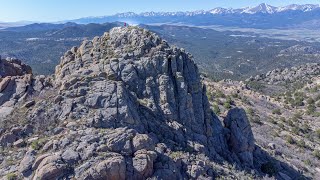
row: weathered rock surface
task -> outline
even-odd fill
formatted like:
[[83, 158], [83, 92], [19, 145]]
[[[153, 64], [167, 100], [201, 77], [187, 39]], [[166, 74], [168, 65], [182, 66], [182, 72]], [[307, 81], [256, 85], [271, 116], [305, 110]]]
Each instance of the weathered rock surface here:
[[20, 171], [23, 175], [27, 176], [31, 174], [30, 173], [32, 172], [32, 165], [35, 159], [35, 152], [34, 150], [31, 150], [27, 151], [24, 157], [20, 163], [19, 168], [19, 173]]
[[[197, 68], [191, 56], [182, 49], [170, 46], [158, 36], [147, 30], [133, 27], [113, 28], [101, 37], [97, 37], [90, 41], [84, 41], [80, 47], [75, 47], [65, 53], [56, 69], [54, 87], [46, 77], [40, 76], [34, 78], [30, 76], [29, 86], [35, 94], [36, 100], [31, 100], [23, 101], [21, 107], [14, 105], [19, 111], [15, 111], [5, 122], [12, 122], [22, 110], [29, 109], [24, 112], [24, 123], [32, 124], [32, 130], [27, 133], [15, 134], [10, 130], [17, 127], [7, 128], [0, 136], [1, 145], [6, 146], [20, 139], [28, 138], [27, 142], [37, 153], [37, 157], [30, 158], [28, 153], [19, 160], [21, 167], [18, 175], [31, 179], [61, 179], [66, 178], [87, 179], [209, 179], [217, 176], [213, 167], [214, 163], [222, 163], [227, 161], [231, 163], [237, 163], [240, 168], [252, 167], [254, 159], [253, 155], [254, 141], [249, 123], [243, 110], [236, 109], [231, 110], [225, 121], [226, 128], [212, 111], [206, 95], [206, 87], [202, 84]], [[16, 128], [14, 132], [26, 132], [24, 126], [20, 131]], [[13, 168], [4, 172], [16, 172]], [[25, 171], [31, 171], [28, 175]]]
[[247, 164], [251, 166], [253, 165], [253, 152], [255, 147], [253, 134], [251, 128], [251, 127], [246, 114], [244, 110], [242, 109], [234, 108], [229, 111], [227, 116], [224, 121], [225, 127], [229, 129], [230, 131], [230, 135], [228, 139], [228, 143], [230, 148], [232, 152], [236, 153], [242, 162]]
[[[1, 68], [0, 75], [0, 118], [4, 118], [10, 114], [11, 114], [14, 109], [14, 106], [19, 102], [27, 100], [28, 96], [35, 94], [39, 94], [41, 90], [42, 90], [46, 87], [50, 86], [50, 79], [43, 76], [38, 76], [34, 78], [32, 74], [32, 70], [30, 66], [23, 64], [20, 60], [11, 58], [7, 58], [6, 60], [2, 59], [0, 55], [0, 70]], [[27, 108], [34, 105], [34, 101], [30, 101], [25, 104], [26, 109]]]

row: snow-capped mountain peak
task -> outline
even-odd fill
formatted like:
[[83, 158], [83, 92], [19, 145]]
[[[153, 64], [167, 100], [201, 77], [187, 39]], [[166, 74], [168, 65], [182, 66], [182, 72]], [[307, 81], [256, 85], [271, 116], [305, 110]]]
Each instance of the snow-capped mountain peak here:
[[192, 17], [190, 16], [208, 15], [217, 16], [227, 14], [245, 14], [249, 15], [258, 14], [269, 14], [284, 13], [290, 11], [304, 12], [308, 12], [318, 10], [320, 10], [320, 8], [319, 4], [307, 4], [303, 5], [293, 4], [286, 6], [280, 7], [276, 7], [269, 5], [265, 3], [262, 3], [257, 6], [253, 7], [248, 7], [235, 9], [229, 8], [224, 8], [218, 7], [207, 11], [203, 10], [194, 11], [180, 12], [146, 12], [138, 14], [137, 14], [133, 12], [119, 13], [112, 16], [91, 17], [83, 18], [81, 18], [85, 20], [95, 18], [101, 19], [111, 17], [109, 18], [115, 17], [119, 19], [127, 18], [150, 17], [158, 17], [183, 16], [187, 16]]
[[259, 13], [272, 14], [275, 12], [276, 12], [276, 7], [268, 5], [269, 4], [263, 3], [255, 7], [250, 7], [244, 8], [244, 11], [243, 9], [242, 13], [253, 14]]
[[128, 17], [132, 17], [137, 16], [139, 15], [133, 12], [127, 12], [125, 13], [119, 13], [115, 15], [115, 16], [123, 18]]
[[301, 11], [306, 12], [311, 11], [315, 9], [319, 8], [319, 4], [310, 4], [300, 5], [296, 4], [292, 4], [287, 6], [282, 7], [278, 7], [277, 10], [277, 12], [292, 11]]
[[219, 8], [215, 8], [209, 11], [209, 13], [214, 14], [222, 14], [227, 12], [228, 10], [228, 9], [217, 7]]

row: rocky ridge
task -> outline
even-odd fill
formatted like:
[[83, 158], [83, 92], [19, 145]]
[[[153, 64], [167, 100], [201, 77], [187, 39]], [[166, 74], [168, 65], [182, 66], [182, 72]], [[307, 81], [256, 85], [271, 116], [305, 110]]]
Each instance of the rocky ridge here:
[[307, 63], [307, 64], [290, 68], [280, 69], [275, 69], [266, 73], [266, 74], [257, 75], [256, 77], [252, 77], [247, 80], [248, 81], [257, 81], [264, 82], [268, 84], [280, 84], [286, 82], [292, 82], [300, 80], [307, 80], [313, 77], [320, 75], [320, 64], [318, 63]]
[[285, 54], [298, 55], [305, 54], [312, 55], [316, 55], [320, 54], [320, 50], [317, 48], [311, 46], [295, 45], [280, 51], [280, 55], [287, 55]]
[[[14, 175], [28, 179], [148, 179], [210, 179], [223, 176], [233, 176], [231, 172], [216, 164], [235, 163], [238, 170], [248, 170], [252, 176], [262, 177], [266, 174], [260, 168], [272, 159], [254, 144], [254, 138], [245, 111], [237, 108], [230, 110], [223, 123], [219, 119], [211, 110], [206, 93], [206, 87], [202, 84], [198, 69], [191, 56], [182, 49], [170, 46], [157, 35], [147, 30], [133, 27], [114, 28], [101, 37], [97, 37], [90, 41], [84, 41], [80, 47], [75, 47], [65, 53], [56, 69], [54, 78], [42, 77], [33, 78], [31, 74], [27, 74], [30, 78], [27, 88], [31, 91], [25, 95], [24, 105], [17, 103], [11, 104], [12, 112], [6, 116], [2, 123], [7, 124], [1, 132], [0, 142], [4, 149], [1, 156], [0, 175]], [[298, 177], [299, 173], [279, 164], [279, 170], [287, 177]], [[13, 153], [11, 148], [17, 148]], [[281, 173], [274, 176], [280, 177]]]

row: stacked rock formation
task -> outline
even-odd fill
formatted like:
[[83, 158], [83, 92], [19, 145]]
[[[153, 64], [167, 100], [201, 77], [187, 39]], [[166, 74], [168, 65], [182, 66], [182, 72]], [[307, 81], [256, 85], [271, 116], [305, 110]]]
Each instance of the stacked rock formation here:
[[[56, 69], [54, 86], [44, 91], [51, 95], [43, 95], [35, 100], [35, 104], [27, 110], [25, 122], [28, 126], [21, 126], [6, 129], [1, 134], [0, 138], [14, 135], [14, 146], [21, 147], [16, 154], [10, 154], [20, 165], [10, 168], [1, 167], [0, 174], [13, 172], [27, 179], [61, 179], [65, 178], [88, 179], [194, 179], [198, 178], [211, 179], [217, 175], [213, 168], [213, 162], [219, 162], [228, 161], [232, 163], [237, 163], [241, 167], [253, 167], [254, 161], [254, 139], [244, 111], [237, 109], [230, 111], [225, 120], [225, 127], [210, 108], [206, 94], [206, 88], [201, 82], [197, 67], [193, 61], [192, 56], [181, 49], [170, 46], [157, 35], [147, 30], [133, 27], [113, 28], [101, 37], [97, 37], [90, 41], [84, 41], [80, 47], [75, 47], [65, 53]], [[3, 141], [2, 146], [9, 146], [13, 144]]]
[[0, 113], [0, 117], [2, 117], [10, 113], [13, 109], [13, 105], [22, 98], [25, 97], [28, 90], [28, 86], [31, 85], [32, 77], [32, 72], [31, 67], [24, 64], [19, 60], [15, 59], [8, 58], [5, 60], [0, 58]]
[[32, 74], [32, 70], [30, 66], [23, 64], [20, 60], [12, 58], [3, 59], [2, 60], [0, 56], [0, 114], [0, 118], [6, 116], [12, 112], [14, 108], [14, 105], [21, 101], [25, 101], [29, 95], [31, 95], [36, 92], [40, 92], [46, 85], [47, 87], [49, 82], [47, 77], [42, 76], [38, 76], [34, 78]]

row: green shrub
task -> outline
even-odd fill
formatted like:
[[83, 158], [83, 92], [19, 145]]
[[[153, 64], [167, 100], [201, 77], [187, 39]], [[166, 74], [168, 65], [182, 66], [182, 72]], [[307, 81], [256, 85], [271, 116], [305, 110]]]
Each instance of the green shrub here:
[[252, 89], [258, 91], [262, 91], [265, 87], [265, 85], [259, 82], [255, 81], [249, 81], [248, 83], [247, 81], [247, 86]]
[[280, 123], [277, 125], [282, 129], [286, 128], [285, 127], [284, 124]]
[[41, 139], [36, 140], [31, 143], [31, 148], [35, 150], [40, 150], [44, 144], [45, 144], [46, 140], [45, 138], [41, 138]]
[[295, 92], [294, 95], [296, 97], [303, 97], [301, 98], [305, 97], [305, 94], [302, 92]]
[[302, 119], [302, 113], [298, 112], [294, 114], [293, 118], [297, 120], [300, 119]]
[[320, 112], [316, 112], [312, 115], [315, 117], [320, 117]]
[[248, 108], [246, 112], [249, 116], [254, 116], [254, 110], [252, 108]]
[[216, 104], [213, 105], [213, 110], [215, 114], [219, 115], [221, 112], [219, 106]]
[[285, 92], [284, 96], [285, 94], [285, 97], [290, 98], [288, 97], [292, 97], [292, 93], [290, 91], [286, 91], [288, 92]]
[[212, 92], [207, 91], [206, 95], [207, 95], [209, 101], [212, 101], [214, 98], [214, 96]]
[[307, 107], [307, 112], [305, 112], [309, 115], [311, 115], [315, 113], [316, 109], [316, 108], [315, 104], [309, 104]]
[[277, 121], [272, 118], [271, 117], [269, 121], [273, 124], [277, 124]]
[[260, 121], [259, 117], [250, 117], [249, 121], [250, 119], [250, 122], [261, 125], [263, 124], [261, 120]]
[[308, 105], [309, 104], [314, 104], [315, 103], [314, 99], [310, 98], [307, 100]]
[[301, 132], [305, 134], [309, 132], [310, 128], [310, 126], [306, 123], [304, 123], [301, 127], [301, 129], [299, 130], [303, 131]]
[[230, 96], [227, 96], [226, 101], [227, 103], [232, 104], [233, 104], [233, 102]]
[[304, 161], [304, 164], [310, 166], [311, 165], [311, 161], [308, 159]]
[[299, 135], [300, 129], [299, 127], [295, 126], [291, 128], [291, 130], [294, 134]]
[[291, 104], [296, 107], [299, 106], [304, 106], [304, 101], [303, 103], [304, 98], [302, 97], [296, 97], [292, 103]]
[[252, 104], [246, 96], [243, 96], [241, 99], [243, 103], [244, 103], [248, 105], [252, 105]]
[[280, 114], [282, 114], [280, 109], [278, 108], [273, 110], [272, 109], [272, 114], [282, 115]]
[[320, 139], [320, 129], [317, 129], [315, 132], [316, 136]]
[[292, 120], [289, 120], [288, 123], [289, 126], [294, 126], [294, 124]]
[[286, 98], [284, 102], [287, 104], [289, 104], [293, 105], [294, 103], [294, 99], [290, 97], [289, 97], [287, 98]]
[[286, 122], [286, 119], [284, 117], [280, 117], [280, 121], [285, 122]]
[[17, 180], [18, 178], [18, 176], [14, 173], [10, 173], [6, 175], [7, 180]]
[[305, 141], [303, 139], [299, 139], [301, 140], [297, 141], [297, 145], [301, 148], [305, 148], [306, 146]]
[[230, 95], [234, 98], [240, 99], [239, 98], [239, 94], [238, 93], [234, 93]]
[[226, 101], [223, 105], [226, 109], [230, 109], [231, 108], [231, 104], [227, 102]]
[[290, 144], [294, 144], [295, 142], [295, 141], [292, 136], [288, 135], [286, 137], [286, 142]]
[[316, 86], [312, 88], [311, 88], [309, 92], [314, 93], [318, 91], [318, 87]]
[[320, 159], [320, 151], [318, 150], [314, 150], [313, 153], [314, 156], [318, 159]]
[[215, 95], [217, 98], [225, 98], [226, 97], [224, 93], [222, 91], [218, 90]]

